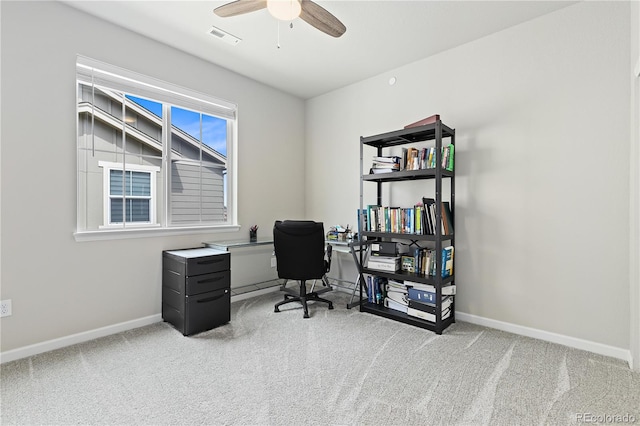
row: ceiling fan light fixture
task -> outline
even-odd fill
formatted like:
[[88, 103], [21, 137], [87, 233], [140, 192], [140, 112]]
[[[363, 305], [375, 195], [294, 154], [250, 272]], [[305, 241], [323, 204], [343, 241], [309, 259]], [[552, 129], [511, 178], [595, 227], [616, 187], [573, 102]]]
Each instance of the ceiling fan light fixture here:
[[267, 8], [270, 14], [277, 19], [285, 21], [291, 21], [295, 19], [300, 16], [301, 12], [301, 4], [299, 0], [267, 0]]

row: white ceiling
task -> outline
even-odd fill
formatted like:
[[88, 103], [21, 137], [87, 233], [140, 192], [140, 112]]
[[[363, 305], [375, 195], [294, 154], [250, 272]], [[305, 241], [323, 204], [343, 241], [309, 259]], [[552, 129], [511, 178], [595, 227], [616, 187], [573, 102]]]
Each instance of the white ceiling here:
[[[87, 1], [61, 0], [66, 4], [261, 82], [305, 99], [310, 98], [379, 74], [532, 19], [575, 3], [575, 1], [430, 1], [370, 0], [316, 1], [343, 22], [348, 29], [341, 38], [334, 38], [319, 31], [299, 19], [294, 21], [292, 30], [287, 23], [275, 20], [266, 9], [235, 17], [222, 18], [215, 15], [212, 10], [229, 1], [154, 1], [150, 0], [124, 1]], [[208, 34], [213, 25], [240, 38], [241, 42], [235, 45], [228, 44]]]

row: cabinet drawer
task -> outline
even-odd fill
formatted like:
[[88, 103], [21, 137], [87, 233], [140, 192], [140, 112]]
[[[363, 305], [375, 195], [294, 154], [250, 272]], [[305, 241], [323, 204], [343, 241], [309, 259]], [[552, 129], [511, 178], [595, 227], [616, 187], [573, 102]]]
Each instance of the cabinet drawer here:
[[202, 331], [208, 330], [221, 325], [225, 324], [230, 321], [230, 289], [226, 289], [218, 290], [193, 296], [187, 296], [186, 305], [185, 326], [183, 332], [184, 335], [190, 335]]
[[230, 287], [230, 273], [229, 269], [224, 271], [193, 276], [189, 276], [186, 280], [186, 295], [194, 295], [216, 290], [225, 289]]
[[188, 258], [186, 264], [186, 275], [189, 276], [198, 275], [228, 270], [230, 269], [230, 258], [229, 254], [219, 254], [221, 255], [204, 256], [202, 257]]

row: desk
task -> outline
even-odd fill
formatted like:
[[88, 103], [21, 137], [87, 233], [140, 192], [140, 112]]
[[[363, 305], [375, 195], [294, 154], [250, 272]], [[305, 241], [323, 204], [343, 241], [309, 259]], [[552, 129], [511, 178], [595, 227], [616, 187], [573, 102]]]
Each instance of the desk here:
[[275, 259], [273, 255], [273, 239], [261, 238], [254, 242], [250, 242], [248, 236], [244, 239], [240, 239], [221, 241], [207, 241], [202, 243], [207, 247], [230, 253], [231, 259], [231, 269], [233, 272], [231, 278], [231, 288], [235, 294], [241, 294], [253, 288], [263, 289], [272, 288], [278, 279], [275, 267]]
[[273, 245], [273, 239], [261, 239], [256, 241], [238, 240], [234, 240], [215, 242], [204, 242], [205, 245], [212, 248], [225, 251], [229, 251], [230, 248], [240, 248], [253, 247], [265, 245]]
[[[352, 280], [348, 280], [326, 276], [322, 279], [324, 284], [327, 288], [315, 292], [320, 293], [332, 290], [333, 286], [351, 291], [351, 297], [347, 307], [349, 309], [360, 304], [359, 300], [354, 301], [354, 299], [359, 292], [360, 277], [358, 265], [358, 253], [360, 249], [360, 245], [355, 241], [325, 240], [325, 243], [332, 246], [332, 250], [342, 253], [351, 253], [356, 270], [356, 277]], [[268, 269], [261, 267], [260, 262], [252, 262], [252, 266], [254, 270], [258, 275], [248, 273], [246, 268], [236, 268], [232, 276], [234, 282], [230, 287], [235, 288], [250, 284], [278, 280], [277, 273], [272, 259]], [[255, 247], [270, 248], [270, 259], [273, 252], [273, 238], [261, 238], [256, 241], [252, 242], [246, 239], [211, 242], [204, 242], [205, 246], [227, 252], [231, 252], [242, 249]], [[287, 291], [286, 286], [288, 280], [284, 280], [280, 287], [282, 291]], [[243, 275], [250, 275], [252, 282], [246, 282], [248, 279], [242, 280]]]

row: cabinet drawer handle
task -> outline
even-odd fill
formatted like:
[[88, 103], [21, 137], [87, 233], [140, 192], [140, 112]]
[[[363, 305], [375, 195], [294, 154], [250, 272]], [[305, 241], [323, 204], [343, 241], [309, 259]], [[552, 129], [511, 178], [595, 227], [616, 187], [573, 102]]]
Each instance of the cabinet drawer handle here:
[[197, 264], [200, 265], [205, 265], [214, 263], [218, 263], [223, 261], [223, 259], [211, 259], [213, 260], [201, 261], [197, 261]]
[[218, 277], [217, 277], [201, 280], [198, 281], [195, 283], [200, 284], [214, 282], [218, 281], [224, 278], [224, 276], [220, 276]]
[[206, 303], [211, 302], [217, 300], [221, 298], [226, 294], [228, 293], [228, 290], [225, 290], [224, 293], [218, 296], [215, 296], [203, 299], [197, 301], [197, 303]]

